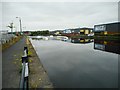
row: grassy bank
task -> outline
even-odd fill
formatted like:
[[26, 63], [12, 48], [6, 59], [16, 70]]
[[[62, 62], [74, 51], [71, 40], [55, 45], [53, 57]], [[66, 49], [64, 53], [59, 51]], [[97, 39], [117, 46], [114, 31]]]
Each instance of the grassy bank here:
[[30, 71], [29, 76], [29, 87], [32, 88], [36, 89], [39, 88], [53, 88], [53, 86], [49, 79], [48, 75], [41, 62], [40, 61], [40, 60], [37, 55], [36, 52], [33, 47], [31, 43], [27, 37], [26, 41], [28, 49], [29, 53], [28, 51], [29, 59], [29, 67]]

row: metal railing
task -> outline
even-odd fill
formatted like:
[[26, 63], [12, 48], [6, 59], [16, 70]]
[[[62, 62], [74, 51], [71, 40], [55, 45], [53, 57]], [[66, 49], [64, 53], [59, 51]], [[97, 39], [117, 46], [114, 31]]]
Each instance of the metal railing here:
[[28, 65], [28, 48], [26, 47], [24, 47], [24, 55], [22, 57], [22, 70], [20, 82], [20, 90], [28, 90], [28, 74], [29, 70]]
[[13, 34], [3, 33], [0, 32], [1, 37], [0, 38], [0, 44], [3, 44], [10, 41], [10, 40], [15, 37], [17, 36]]

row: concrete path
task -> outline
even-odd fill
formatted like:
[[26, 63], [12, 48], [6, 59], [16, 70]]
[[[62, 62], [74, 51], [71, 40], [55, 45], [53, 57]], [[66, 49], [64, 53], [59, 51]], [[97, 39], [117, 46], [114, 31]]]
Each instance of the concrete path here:
[[21, 57], [23, 54], [24, 46], [26, 46], [25, 39], [26, 38], [23, 38], [15, 44], [10, 47], [4, 51], [2, 53], [2, 88], [19, 88], [20, 76], [22, 75], [18, 72], [20, 71], [20, 67], [21, 63], [20, 64]]

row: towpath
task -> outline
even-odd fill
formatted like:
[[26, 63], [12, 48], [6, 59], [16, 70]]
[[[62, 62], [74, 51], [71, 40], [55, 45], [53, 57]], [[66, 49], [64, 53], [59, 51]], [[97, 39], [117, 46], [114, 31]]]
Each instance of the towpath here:
[[26, 46], [25, 38], [23, 38], [16, 43], [2, 52], [2, 86], [3, 90], [5, 88], [19, 88], [20, 76], [21, 76], [19, 72], [20, 70], [20, 63], [21, 57], [23, 54], [23, 50], [25, 45]]

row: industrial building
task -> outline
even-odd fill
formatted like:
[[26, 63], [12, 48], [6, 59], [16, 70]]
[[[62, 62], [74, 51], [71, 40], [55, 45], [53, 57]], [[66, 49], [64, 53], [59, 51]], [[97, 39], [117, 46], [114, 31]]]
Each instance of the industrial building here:
[[88, 35], [93, 33], [93, 28], [76, 28], [74, 29], [67, 29], [63, 31], [62, 35], [69, 36], [84, 35]]
[[116, 22], [114, 23], [102, 24], [98, 25], [94, 25], [94, 34], [97, 35], [120, 35], [120, 29], [119, 31], [120, 26], [120, 22]]
[[80, 28], [80, 34], [83, 35], [87, 35], [93, 33], [93, 28]]
[[50, 35], [61, 35], [62, 31], [63, 30], [57, 30], [53, 31], [50, 31]]

